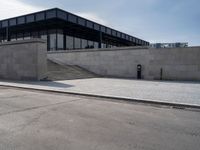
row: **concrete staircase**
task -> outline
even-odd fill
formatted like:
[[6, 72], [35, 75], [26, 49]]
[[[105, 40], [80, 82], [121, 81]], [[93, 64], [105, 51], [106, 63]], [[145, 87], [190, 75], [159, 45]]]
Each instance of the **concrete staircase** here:
[[47, 80], [53, 80], [51, 81], [60, 80], [68, 80], [79, 79], [92, 78], [99, 77], [93, 73], [90, 72], [78, 66], [71, 65], [67, 65], [59, 64], [58, 63], [48, 59], [47, 62]]

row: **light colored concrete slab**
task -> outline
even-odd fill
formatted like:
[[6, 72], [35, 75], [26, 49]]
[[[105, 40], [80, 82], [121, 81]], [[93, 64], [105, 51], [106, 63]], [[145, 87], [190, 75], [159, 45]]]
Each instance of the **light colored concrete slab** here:
[[38, 89], [47, 90], [76, 93], [85, 94], [104, 96], [110, 97], [123, 98], [142, 100], [160, 102], [191, 105], [200, 106], [200, 82], [170, 82], [164, 81], [166, 82], [152, 81], [145, 81], [121, 79], [103, 78], [90, 78], [92, 79], [70, 80], [61, 81], [45, 82], [6, 82], [4, 81], [0, 82], [0, 85], [9, 86], [14, 86], [18, 87]]
[[157, 80], [161, 78], [161, 69], [163, 70], [162, 79], [166, 80], [181, 81], [200, 81], [200, 72], [198, 68], [200, 67], [200, 47], [173, 48], [157, 49], [150, 48], [144, 47], [124, 47], [118, 48], [107, 49], [89, 50], [57, 51], [47, 52], [47, 58], [56, 62], [67, 65], [76, 65], [86, 69], [99, 75], [107, 77], [113, 77], [132, 78], [137, 79], [137, 65], [140, 64], [142, 65], [142, 79], [149, 80]]
[[0, 43], [0, 78], [2, 79], [15, 80], [40, 80], [45, 78], [46, 76], [46, 70], [47, 66], [46, 61], [46, 49], [47, 49], [45, 41], [40, 39], [31, 39], [29, 40], [15, 41], [3, 43]]

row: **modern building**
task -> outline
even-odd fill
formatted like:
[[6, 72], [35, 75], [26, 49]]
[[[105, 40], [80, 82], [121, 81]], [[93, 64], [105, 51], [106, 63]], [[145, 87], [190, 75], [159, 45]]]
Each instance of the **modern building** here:
[[47, 40], [47, 48], [49, 51], [60, 50], [76, 49], [97, 48], [105, 48], [127, 46], [148, 46], [149, 42], [143, 40], [129, 35], [116, 30], [83, 18], [73, 14], [57, 8], [53, 8], [55, 9], [51, 9], [43, 11], [25, 15], [3, 20], [0, 21], [0, 42], [12, 41], [19, 40], [35, 38], [41, 38]]
[[178, 43], [154, 43], [150, 44], [150, 47], [153, 48], [179, 48], [188, 47], [188, 43], [180, 43], [176, 42]]

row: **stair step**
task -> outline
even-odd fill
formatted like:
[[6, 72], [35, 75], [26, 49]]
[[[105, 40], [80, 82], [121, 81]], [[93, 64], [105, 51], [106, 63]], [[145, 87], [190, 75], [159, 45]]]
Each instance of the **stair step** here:
[[47, 60], [47, 67], [48, 73], [47, 71], [48, 80], [68, 80], [79, 79], [90, 78], [94, 78], [98, 76], [96, 75], [95, 74], [88, 71], [78, 66], [68, 65], [61, 65], [51, 60]]

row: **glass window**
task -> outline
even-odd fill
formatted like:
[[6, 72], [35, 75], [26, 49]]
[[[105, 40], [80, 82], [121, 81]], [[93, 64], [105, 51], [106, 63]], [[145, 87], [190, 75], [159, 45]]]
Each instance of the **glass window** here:
[[129, 40], [129, 36], [127, 34], [126, 36], [126, 40]]
[[6, 42], [7, 40], [6, 34], [5, 36], [4, 34], [1, 36], [0, 37], [1, 42]]
[[99, 31], [100, 26], [98, 24], [94, 23], [94, 29], [98, 31]]
[[134, 36], [133, 38], [133, 42], [136, 42], [136, 40]]
[[65, 20], [67, 19], [67, 13], [63, 12], [65, 11], [58, 10], [57, 13], [58, 18]]
[[7, 38], [6, 35], [3, 35], [2, 43], [3, 42], [7, 42]]
[[10, 19], [9, 21], [9, 25], [12, 26], [16, 25], [16, 19]]
[[101, 46], [101, 48], [106, 48], [106, 44], [104, 43], [102, 43]]
[[85, 19], [79, 18], [78, 19], [78, 24], [84, 26], [85, 26]]
[[38, 37], [38, 32], [32, 32], [31, 37], [34, 38], [38, 38], [39, 36]]
[[23, 33], [17, 33], [17, 40], [23, 40]]
[[17, 18], [17, 24], [24, 24], [25, 22], [25, 17], [21, 17]]
[[42, 30], [40, 31], [39, 32], [39, 36], [43, 35], [47, 35], [47, 31], [46, 30]]
[[3, 40], [3, 36], [0, 36], [0, 42], [4, 41]]
[[73, 37], [69, 36], [66, 36], [66, 49], [73, 49], [74, 47], [74, 41]]
[[122, 38], [125, 39], [125, 34], [122, 33]]
[[31, 37], [31, 36], [30, 32], [25, 32], [24, 35], [24, 39], [30, 39]]
[[135, 40], [134, 36], [133, 38], [132, 36], [132, 42], [136, 41]]
[[105, 33], [106, 32], [106, 28], [103, 26], [101, 26], [101, 31]]
[[93, 30], [93, 23], [91, 21], [87, 21], [86, 24], [86, 25], [88, 28], [92, 28]]
[[139, 45], [137, 37], [135, 40], [137, 45], [138, 43]]
[[121, 37], [121, 33], [119, 32], [117, 32], [117, 37], [121, 38], [119, 37]]
[[107, 28], [106, 32], [107, 34], [111, 34], [111, 29], [109, 28]]
[[14, 34], [11, 34], [11, 41], [16, 41], [16, 34], [12, 33]]
[[75, 42], [74, 46], [76, 46], [73, 48], [77, 49], [80, 49], [81, 47], [81, 39], [79, 38], [74, 38], [74, 42]]
[[47, 40], [47, 35], [41, 35], [40, 38], [44, 40]]
[[69, 14], [68, 17], [68, 21], [73, 22], [71, 23], [76, 23], [77, 21], [77, 17], [71, 14]]
[[47, 35], [47, 31], [46, 30], [42, 30], [40, 31], [39, 32], [39, 37], [43, 35]]
[[133, 37], [131, 35], [129, 39], [132, 43], [133, 40]]
[[112, 30], [112, 35], [115, 36], [116, 36], [117, 32], [114, 30]]
[[50, 36], [50, 50], [56, 50], [56, 33], [52, 33], [54, 34], [50, 34], [49, 38]]
[[87, 40], [83, 39], [82, 38], [82, 42], [80, 43], [82, 43], [82, 47], [80, 48], [85, 49], [86, 49], [88, 45]]
[[92, 48], [90, 49], [94, 48], [94, 42], [92, 41], [88, 41], [88, 45], [89, 47], [87, 48]]
[[50, 30], [48, 30], [47, 39], [47, 49], [50, 51], [56, 50], [56, 49], [57, 45], [56, 47], [57, 42], [56, 37], [56, 32], [58, 32], [54, 29]]
[[99, 48], [99, 43], [98, 42], [94, 42], [94, 48], [97, 49]]
[[45, 15], [44, 12], [40, 12], [42, 13], [37, 13], [36, 16], [36, 21], [40, 21], [45, 19]]
[[[39, 33], [39, 37], [43, 40], [44, 40], [48, 43], [46, 44], [49, 45], [49, 43], [47, 41], [47, 31], [43, 30], [45, 31], [40, 31]], [[47, 46], [47, 47], [48, 47], [48, 46]]]
[[59, 50], [63, 50], [64, 48], [64, 35], [60, 33], [58, 33], [57, 36], [57, 49]]
[[2, 22], [2, 27], [8, 27], [8, 20], [6, 20]]
[[112, 45], [108, 44], [107, 43], [107, 48], [112, 48]]
[[26, 21], [27, 23], [34, 22], [34, 15], [30, 15], [26, 16]]
[[139, 39], [137, 40], [138, 44], [140, 44], [140, 40]]
[[46, 18], [48, 19], [57, 17], [56, 16], [56, 10], [50, 10], [46, 12]]

